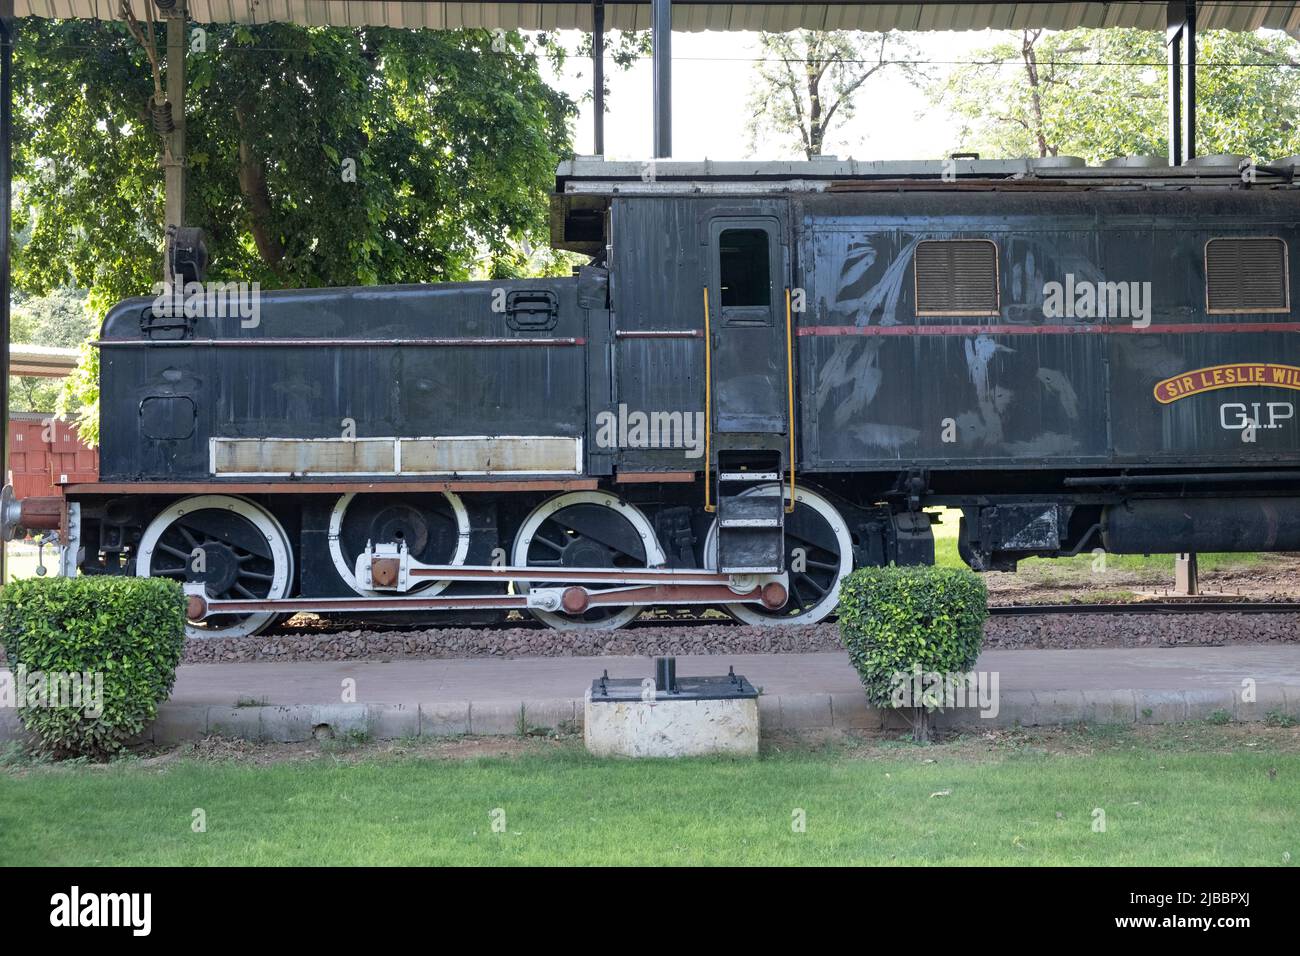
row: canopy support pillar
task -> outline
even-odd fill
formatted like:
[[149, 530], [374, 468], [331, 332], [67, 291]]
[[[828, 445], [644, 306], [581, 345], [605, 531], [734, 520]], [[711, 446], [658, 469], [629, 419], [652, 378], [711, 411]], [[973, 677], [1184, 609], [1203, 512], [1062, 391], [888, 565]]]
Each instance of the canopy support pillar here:
[[605, 151], [604, 142], [605, 85], [604, 76], [604, 0], [592, 0], [593, 93], [593, 154], [603, 156]]
[[672, 156], [672, 124], [671, 37], [671, 0], [652, 0], [653, 90], [653, 158], [667, 158]]
[[187, 35], [187, 0], [178, 0], [173, 8], [166, 12], [166, 95], [171, 104], [174, 127], [165, 144], [164, 167], [165, 191], [165, 226], [179, 228], [185, 225], [186, 176], [185, 139], [186, 120], [185, 113]]
[[1167, 0], [1168, 94], [1169, 125], [1168, 132], [1169, 164], [1177, 167], [1196, 156], [1196, 96], [1197, 74], [1196, 37], [1197, 0]]
[[[10, 326], [11, 268], [12, 116], [12, 56], [15, 25], [13, 0], [0, 0], [0, 366], [4, 372], [0, 376], [0, 484], [8, 484]], [[6, 541], [0, 539], [0, 585], [6, 580]]]

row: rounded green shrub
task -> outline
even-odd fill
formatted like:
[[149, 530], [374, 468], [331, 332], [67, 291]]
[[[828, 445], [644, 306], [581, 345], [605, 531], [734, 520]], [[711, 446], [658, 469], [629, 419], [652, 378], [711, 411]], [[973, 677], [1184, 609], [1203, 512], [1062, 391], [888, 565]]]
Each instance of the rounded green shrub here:
[[34, 736], [37, 749], [58, 757], [83, 756], [102, 758], [117, 752], [156, 718], [158, 705], [170, 695], [184, 646], [185, 600], [178, 583], [159, 578], [93, 576], [89, 577], [19, 580], [0, 588], [0, 638], [13, 676], [4, 705], [17, 706], [22, 725]]
[[[866, 690], [869, 702], [878, 707], [899, 707], [898, 690], [903, 675], [928, 674], [958, 675], [972, 671], [983, 644], [983, 626], [988, 616], [987, 588], [982, 578], [969, 570], [924, 566], [862, 568], [847, 577], [841, 585], [838, 619], [842, 640]], [[942, 701], [928, 702], [909, 700], [920, 726], [914, 725], [919, 740], [930, 736], [927, 712]]]

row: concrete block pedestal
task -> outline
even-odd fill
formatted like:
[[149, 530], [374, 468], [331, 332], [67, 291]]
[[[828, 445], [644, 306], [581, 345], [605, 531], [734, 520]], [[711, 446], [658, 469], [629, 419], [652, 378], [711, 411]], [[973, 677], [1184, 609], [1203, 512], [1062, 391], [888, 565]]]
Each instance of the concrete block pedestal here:
[[759, 744], [758, 692], [746, 679], [733, 673], [725, 677], [676, 678], [673, 669], [659, 665], [660, 681], [602, 678], [595, 681], [584, 697], [584, 736], [587, 749], [595, 756], [668, 757], [715, 755], [758, 756]]

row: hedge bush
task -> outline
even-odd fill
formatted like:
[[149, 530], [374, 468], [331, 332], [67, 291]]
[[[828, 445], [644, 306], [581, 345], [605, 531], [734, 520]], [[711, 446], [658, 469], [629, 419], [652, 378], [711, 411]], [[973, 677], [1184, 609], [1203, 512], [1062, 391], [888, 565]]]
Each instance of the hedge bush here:
[[164, 578], [90, 577], [19, 580], [0, 588], [0, 635], [11, 671], [30, 680], [37, 675], [93, 675], [102, 675], [102, 712], [96, 714], [94, 694], [72, 706], [43, 706], [29, 696], [27, 681], [12, 682], [22, 724], [35, 736], [37, 749], [59, 757], [82, 756], [102, 758], [117, 752], [156, 718], [158, 705], [170, 695], [184, 646], [185, 600], [179, 584]]
[[[965, 674], [973, 669], [983, 644], [983, 627], [988, 615], [986, 586], [982, 578], [969, 570], [924, 566], [862, 568], [846, 578], [841, 587], [838, 617], [841, 637], [873, 706], [896, 707], [893, 692], [900, 674]], [[928, 709], [913, 701], [914, 727], [918, 740], [930, 737]]]

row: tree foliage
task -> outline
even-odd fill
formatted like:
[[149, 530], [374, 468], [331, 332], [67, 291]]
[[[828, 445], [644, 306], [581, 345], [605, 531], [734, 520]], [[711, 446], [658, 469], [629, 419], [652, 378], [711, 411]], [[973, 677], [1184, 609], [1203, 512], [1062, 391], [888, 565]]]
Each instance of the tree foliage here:
[[[640, 60], [650, 57], [653, 51], [652, 34], [648, 31], [621, 31], [614, 30], [605, 32], [604, 51], [606, 59], [611, 60], [618, 70], [628, 71]], [[594, 60], [594, 41], [591, 33], [585, 31], [580, 33], [572, 51], [563, 45], [554, 34], [540, 34], [537, 40], [547, 51], [556, 72], [562, 70], [570, 56], [582, 62], [573, 73], [579, 79], [586, 77], [595, 67], [587, 63]], [[604, 92], [608, 101], [610, 93], [610, 72], [606, 70]], [[582, 102], [593, 100], [593, 94], [589, 88], [579, 97]]]
[[76, 347], [96, 331], [96, 322], [86, 309], [87, 294], [84, 290], [60, 288], [41, 296], [23, 297], [14, 303], [11, 319], [10, 338], [12, 342], [64, 348]]
[[79, 362], [73, 371], [63, 382], [54, 408], [59, 418], [73, 421], [82, 441], [90, 447], [98, 446], [100, 439], [99, 416], [99, 401], [100, 349], [89, 342], [82, 344]]
[[[210, 277], [282, 288], [453, 280], [486, 275], [568, 271], [568, 261], [539, 251], [546, 234], [547, 198], [558, 161], [571, 153], [569, 126], [576, 106], [542, 80], [536, 50], [517, 32], [307, 28], [283, 24], [233, 25], [192, 27], [186, 109], [188, 179], [186, 224], [204, 228], [212, 258]], [[160, 143], [146, 111], [154, 83], [147, 53], [121, 22], [32, 20], [22, 20], [15, 69], [16, 288], [36, 297], [70, 285], [89, 289], [89, 313], [99, 317], [118, 300], [147, 292], [160, 277], [164, 222]], [[14, 383], [17, 402], [76, 416], [83, 439], [97, 442], [98, 355], [90, 347], [56, 401], [50, 384]], [[164, 31], [157, 31], [157, 55], [165, 62]]]
[[[207, 231], [214, 279], [259, 282], [266, 288], [465, 279], [486, 254], [516, 258], [519, 241], [541, 239], [556, 162], [571, 151], [568, 128], [574, 104], [542, 81], [536, 56], [520, 35], [475, 31], [310, 28], [273, 24], [194, 27], [188, 60], [187, 153], [189, 172], [186, 220]], [[149, 123], [145, 106], [154, 86], [145, 52], [121, 23], [30, 19], [22, 22], [22, 41], [16, 46], [16, 174], [22, 185], [14, 221], [25, 237], [14, 264], [17, 287], [38, 294], [70, 283], [88, 288], [97, 313], [124, 297], [147, 292], [159, 276], [163, 220], [160, 142]]]
[[[87, 310], [85, 290], [57, 289], [45, 296], [16, 296], [11, 317], [10, 338], [12, 343], [69, 348], [76, 348], [96, 333], [96, 322]], [[28, 376], [9, 378], [9, 403], [12, 410], [53, 413], [57, 410], [62, 383], [56, 378]], [[70, 395], [67, 407], [69, 412], [76, 412], [82, 404]]]
[[781, 143], [809, 158], [825, 152], [832, 129], [854, 116], [858, 94], [868, 79], [890, 68], [914, 77], [917, 71], [904, 60], [912, 48], [901, 33], [893, 32], [877, 34], [846, 31], [802, 31], [759, 34], [763, 58], [757, 65], [749, 99], [751, 149], [765, 132], [773, 132]]
[[[1031, 30], [972, 55], [976, 64], [962, 66], [930, 87], [934, 103], [947, 105], [958, 120], [952, 149], [977, 151], [986, 158], [1076, 155], [1095, 163], [1119, 155], [1167, 155], [1167, 47], [1162, 33], [1124, 29], [1078, 29], [1056, 33]], [[1197, 153], [1242, 153], [1260, 161], [1300, 153], [1300, 44], [1282, 34], [1212, 31], [1199, 34]]]

